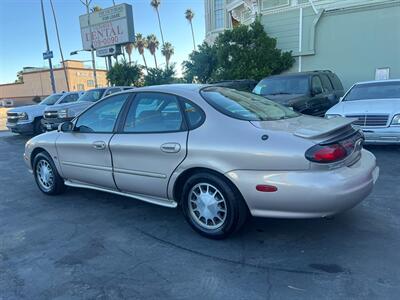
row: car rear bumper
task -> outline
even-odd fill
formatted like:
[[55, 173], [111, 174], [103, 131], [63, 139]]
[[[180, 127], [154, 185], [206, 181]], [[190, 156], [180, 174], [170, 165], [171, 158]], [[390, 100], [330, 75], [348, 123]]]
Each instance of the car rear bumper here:
[[[362, 154], [360, 160], [352, 166], [329, 170], [285, 171], [265, 171], [237, 170], [226, 173], [226, 176], [234, 182], [242, 194], [253, 216], [264, 217], [291, 218], [306, 218], [323, 217], [339, 213], [355, 206], [369, 195], [379, 175], [379, 169], [376, 165], [376, 160], [372, 153], [362, 149]], [[266, 184], [278, 187], [277, 192], [260, 192], [255, 189], [257, 184]]]
[[381, 128], [374, 128], [372, 129], [362, 128], [365, 138], [365, 143], [368, 144], [400, 144], [400, 126], [394, 127], [396, 126], [391, 126], [393, 127]]
[[11, 122], [7, 122], [6, 125], [7, 128], [11, 131], [15, 133], [26, 134], [30, 134], [34, 132], [34, 126], [33, 122], [28, 122], [20, 123], [22, 122], [15, 123]]

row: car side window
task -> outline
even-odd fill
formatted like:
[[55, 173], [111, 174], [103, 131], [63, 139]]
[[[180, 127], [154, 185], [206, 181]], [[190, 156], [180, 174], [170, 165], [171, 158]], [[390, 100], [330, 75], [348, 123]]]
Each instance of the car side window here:
[[66, 96], [65, 95], [64, 99], [62, 99], [60, 103], [69, 103], [74, 102], [79, 98], [78, 94], [70, 94]]
[[314, 76], [312, 77], [312, 81], [311, 88], [312, 86], [312, 91], [316, 91], [317, 92], [322, 93], [323, 89], [321, 80], [318, 76]]
[[183, 123], [183, 119], [178, 100], [176, 96], [160, 93], [139, 93], [134, 99], [128, 112], [124, 126], [123, 131], [129, 133], [140, 133], [163, 132], [173, 132], [182, 130]]
[[107, 96], [120, 91], [122, 90], [119, 88], [111, 88], [107, 90], [104, 96]]
[[75, 126], [75, 130], [79, 132], [92, 133], [112, 133], [117, 120], [119, 114], [125, 102], [130, 95], [126, 93], [124, 94], [116, 95], [98, 103], [93, 106], [83, 113], [78, 119]]
[[331, 83], [327, 75], [323, 74], [321, 74], [320, 77], [321, 78], [323, 87], [325, 91], [333, 91], [333, 88]]
[[189, 127], [192, 129], [199, 127], [203, 122], [205, 118], [205, 115], [203, 111], [196, 105], [186, 100], [183, 101], [184, 110]]

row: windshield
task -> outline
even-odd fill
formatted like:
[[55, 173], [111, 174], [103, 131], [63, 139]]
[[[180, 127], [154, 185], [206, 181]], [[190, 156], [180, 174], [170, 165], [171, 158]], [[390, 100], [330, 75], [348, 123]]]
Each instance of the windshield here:
[[256, 94], [264, 96], [267, 95], [292, 94], [307, 94], [309, 87], [309, 82], [307, 76], [286, 76], [288, 77], [283, 77], [269, 78], [261, 80], [254, 89], [253, 92]]
[[84, 93], [77, 101], [80, 102], [86, 101], [91, 102], [95, 102], [102, 98], [103, 95], [106, 89], [93, 89]]
[[291, 118], [299, 116], [299, 114], [283, 106], [257, 95], [251, 93], [239, 91], [232, 89], [217, 87], [209, 87], [201, 90], [201, 94], [206, 101], [216, 109], [222, 113], [231, 117], [238, 119], [250, 121], [270, 121]]
[[400, 82], [375, 82], [377, 83], [359, 84], [354, 86], [347, 94], [344, 99], [344, 101], [369, 100], [367, 99], [390, 99], [395, 98], [400, 99]]
[[55, 94], [51, 95], [42, 100], [39, 104], [40, 105], [53, 105], [61, 98], [62, 94]]

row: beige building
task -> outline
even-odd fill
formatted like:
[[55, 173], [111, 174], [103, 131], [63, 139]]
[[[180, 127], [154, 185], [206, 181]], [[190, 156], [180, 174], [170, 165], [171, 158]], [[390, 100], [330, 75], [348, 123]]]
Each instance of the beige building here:
[[[49, 95], [52, 93], [49, 68], [37, 68], [25, 67], [22, 72], [22, 82], [18, 83], [0, 84], [0, 99], [10, 98], [19, 104], [24, 103], [30, 103], [34, 96], [44, 97]], [[82, 61], [72, 60], [67, 60], [65, 61], [68, 80], [71, 91], [78, 91], [87, 90], [95, 87], [92, 68], [86, 68]], [[68, 90], [64, 74], [64, 71], [62, 67], [53, 68], [54, 73], [56, 89], [57, 92], [66, 91]], [[97, 69], [97, 79], [99, 87], [103, 87], [108, 85], [106, 77], [107, 70]]]

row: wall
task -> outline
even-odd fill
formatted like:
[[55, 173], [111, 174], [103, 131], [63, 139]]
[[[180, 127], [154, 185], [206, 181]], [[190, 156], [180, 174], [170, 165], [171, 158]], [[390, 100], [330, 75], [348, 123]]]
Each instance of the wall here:
[[[368, 9], [359, 9], [331, 12], [324, 13], [316, 26], [315, 41], [315, 55], [303, 56], [302, 61], [303, 71], [319, 69], [329, 69], [337, 73], [341, 79], [345, 88], [349, 88], [355, 82], [375, 79], [375, 68], [390, 67], [390, 78], [400, 78], [400, 5], [387, 5], [389, 6], [371, 7]], [[297, 71], [296, 65], [292, 70]]]

